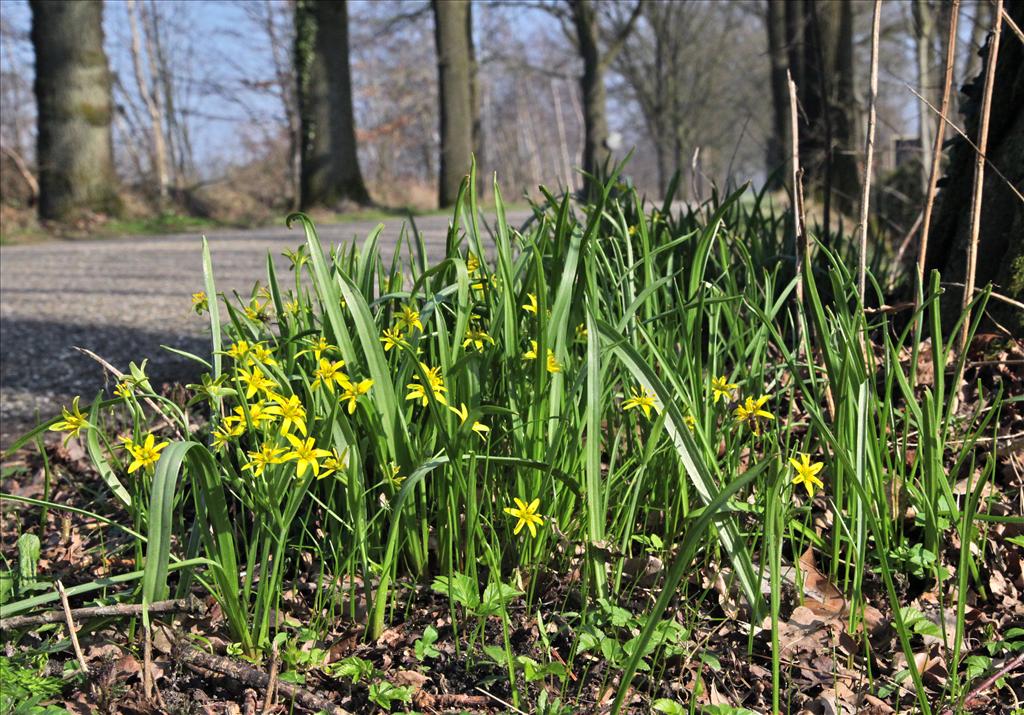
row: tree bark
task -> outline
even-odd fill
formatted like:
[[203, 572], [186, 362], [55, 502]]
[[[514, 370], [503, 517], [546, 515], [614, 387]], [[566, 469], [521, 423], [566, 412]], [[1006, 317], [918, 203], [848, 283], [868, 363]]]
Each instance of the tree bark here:
[[111, 138], [112, 113], [111, 76], [103, 44], [102, 0], [81, 0], [77, 3], [52, 0], [31, 0], [32, 22], [31, 36], [36, 58], [35, 94], [38, 106], [37, 158], [39, 167], [39, 215], [44, 220], [72, 220], [80, 211], [96, 211], [110, 214], [119, 212], [121, 206], [117, 193]]
[[342, 207], [346, 201], [366, 206], [370, 199], [359, 167], [353, 110], [349, 58], [347, 6], [343, 0], [298, 0], [295, 10], [296, 31], [295, 46], [301, 137], [300, 205], [304, 210], [313, 206]]
[[[1019, 301], [1024, 300], [1024, 204], [1008, 183], [1018, 188], [1024, 187], [1024, 79], [1024, 45], [1017, 41], [1001, 42], [996, 69], [990, 115], [975, 285], [995, 284], [997, 292]], [[942, 181], [926, 261], [926, 270], [941, 270], [943, 282], [963, 283], [966, 273], [973, 175], [974, 149], [958, 135], [951, 143], [946, 175]], [[987, 49], [982, 51], [981, 68], [977, 77], [962, 89], [961, 105], [966, 135], [977, 144], [980, 106]], [[999, 301], [989, 301], [988, 312], [1019, 337], [1024, 336], [1024, 312]], [[943, 321], [947, 330], [959, 315], [962, 288], [950, 287], [943, 295]], [[1007, 0], [1004, 7], [1007, 13], [1019, 26], [1024, 25], [1024, 0]]]
[[455, 204], [463, 177], [468, 173], [472, 157], [474, 134], [473, 62], [472, 55], [470, 3], [466, 0], [431, 0], [435, 21], [435, 34], [438, 68], [440, 113], [440, 139], [439, 206], [446, 207]]
[[[938, 106], [935, 88], [932, 79], [932, 65], [935, 60], [935, 40], [936, 20], [934, 11], [927, 0], [914, 0], [913, 7], [916, 58], [918, 79], [918, 92], [933, 106]], [[933, 145], [931, 109], [919, 100], [918, 109], [920, 160], [920, 179], [922, 196], [927, 192], [928, 180], [928, 157]]]
[[784, 169], [790, 155], [788, 131], [789, 103], [786, 73], [788, 63], [785, 0], [767, 0], [767, 18], [768, 44], [771, 67], [770, 77], [773, 111], [772, 134], [768, 137], [766, 160], [766, 172], [769, 177], [775, 177], [771, 182], [771, 189], [785, 186], [787, 173]]
[[[607, 147], [608, 131], [606, 108], [606, 91], [604, 81], [604, 66], [600, 54], [596, 12], [591, 0], [572, 0], [571, 6], [583, 68], [580, 82], [583, 105], [584, 127], [583, 170], [588, 176], [596, 176], [609, 159], [610, 153]], [[592, 183], [589, 179], [585, 182], [585, 190], [589, 193]]]

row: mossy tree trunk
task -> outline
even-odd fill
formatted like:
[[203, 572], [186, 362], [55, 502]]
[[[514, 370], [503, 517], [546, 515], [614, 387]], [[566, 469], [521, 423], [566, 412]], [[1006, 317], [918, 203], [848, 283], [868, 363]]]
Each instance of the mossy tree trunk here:
[[476, 116], [474, 96], [474, 62], [471, 31], [471, 6], [469, 0], [431, 0], [435, 23], [435, 34], [439, 85], [440, 143], [439, 206], [446, 207], [455, 203], [463, 177], [468, 173], [472, 157]]
[[[1004, 23], [992, 94], [975, 285], [995, 284], [995, 291], [1019, 302], [1024, 301], [1024, 204], [1010, 185], [1024, 191], [1024, 47]], [[945, 177], [941, 181], [926, 260], [926, 268], [940, 270], [943, 282], [963, 284], [966, 273], [975, 155], [974, 149], [958, 135], [951, 143]], [[982, 52], [979, 75], [962, 89], [961, 105], [966, 135], [977, 144], [987, 47]], [[1020, 336], [1024, 336], [1024, 311], [994, 299], [988, 306], [991, 316]], [[943, 300], [943, 313], [947, 329], [959, 314], [963, 288], [953, 286], [946, 289]], [[1018, 26], [1024, 26], [1024, 0], [1007, 0], [1005, 10]]]
[[83, 211], [118, 213], [120, 208], [113, 162], [111, 131], [112, 112], [111, 77], [103, 43], [102, 0], [81, 0], [74, 2], [55, 0], [31, 0], [32, 24], [31, 35], [36, 61], [35, 93], [38, 107], [37, 153], [39, 173], [39, 214], [42, 219], [68, 221]]
[[317, 205], [335, 209], [347, 202], [365, 205], [371, 202], [359, 167], [353, 109], [349, 57], [347, 5], [343, 0], [298, 0], [295, 9], [296, 34], [295, 52], [301, 139], [300, 205], [304, 210]]

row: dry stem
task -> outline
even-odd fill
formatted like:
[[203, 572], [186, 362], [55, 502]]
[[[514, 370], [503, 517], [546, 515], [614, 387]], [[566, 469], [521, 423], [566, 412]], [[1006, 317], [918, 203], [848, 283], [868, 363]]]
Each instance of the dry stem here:
[[869, 202], [874, 148], [876, 117], [876, 107], [878, 91], [878, 53], [881, 7], [881, 0], [875, 0], [873, 15], [871, 49], [868, 117], [864, 182], [860, 208], [860, 249], [858, 279], [859, 293], [862, 307], [866, 302], [866, 262]]

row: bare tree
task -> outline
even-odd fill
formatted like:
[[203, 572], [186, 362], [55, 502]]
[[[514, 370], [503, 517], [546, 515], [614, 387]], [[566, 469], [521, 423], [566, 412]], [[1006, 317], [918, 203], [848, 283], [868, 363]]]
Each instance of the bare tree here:
[[348, 200], [363, 205], [371, 203], [359, 167], [353, 111], [349, 60], [347, 7], [345, 1], [329, 0], [299, 0], [296, 7], [296, 27], [295, 48], [298, 94], [302, 132], [301, 193], [300, 205], [304, 208], [318, 205], [336, 207]]
[[[157, 193], [158, 203], [161, 207], [167, 201], [169, 194], [169, 182], [167, 166], [167, 155], [164, 137], [164, 120], [162, 108], [162, 96], [151, 83], [145, 72], [143, 65], [144, 61], [138, 8], [134, 0], [127, 0], [126, 6], [131, 34], [131, 44], [130, 48], [136, 84], [136, 90], [145, 106], [149, 117], [151, 142], [150, 146], [151, 162]], [[151, 72], [155, 75], [155, 62], [151, 52], [147, 52], [146, 60], [148, 60]]]
[[32, 0], [32, 38], [36, 59], [35, 91], [38, 107], [37, 153], [40, 185], [39, 214], [44, 219], [68, 220], [81, 209], [112, 213], [120, 209], [114, 172], [111, 133], [112, 104], [111, 79], [103, 42], [102, 1], [94, 0], [67, 3], [54, 0]]
[[439, 206], [451, 206], [456, 200], [462, 179], [468, 171], [474, 144], [475, 114], [474, 87], [474, 56], [472, 36], [471, 3], [467, 0], [431, 0], [434, 15], [438, 73], [441, 148], [440, 155]]
[[[575, 29], [577, 46], [583, 63], [580, 85], [582, 97], [585, 132], [583, 150], [583, 170], [590, 176], [596, 176], [607, 161], [610, 154], [606, 99], [605, 73], [624, 45], [640, 14], [642, 3], [638, 2], [625, 22], [602, 53], [599, 41], [599, 29], [596, 8], [592, 0], [569, 0], [572, 20]], [[584, 188], [590, 192], [594, 185], [589, 183]]]

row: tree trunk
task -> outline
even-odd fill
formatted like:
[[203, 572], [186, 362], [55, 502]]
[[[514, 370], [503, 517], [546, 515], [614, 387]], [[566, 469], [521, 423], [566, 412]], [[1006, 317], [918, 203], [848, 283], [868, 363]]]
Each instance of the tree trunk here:
[[778, 188], [787, 184], [787, 173], [784, 169], [790, 157], [789, 142], [789, 99], [786, 72], [788, 63], [785, 0], [767, 0], [767, 20], [768, 42], [771, 71], [770, 75], [773, 111], [772, 132], [768, 138], [766, 160], [766, 170], [768, 177], [772, 178], [771, 188]]
[[[604, 81], [604, 67], [600, 55], [596, 11], [590, 0], [572, 0], [571, 5], [583, 67], [580, 83], [583, 102], [584, 128], [583, 171], [590, 176], [596, 176], [609, 159], [610, 153], [607, 147], [608, 131], [606, 108], [606, 93]], [[588, 178], [585, 183], [585, 190], [588, 194], [594, 185]]]
[[[149, 116], [151, 137], [150, 154], [151, 169], [156, 183], [158, 209], [163, 210], [169, 195], [169, 185], [163, 127], [163, 116], [160, 103], [161, 95], [152, 88], [146, 78], [142, 62], [142, 49], [139, 25], [143, 24], [141, 18], [141, 10], [133, 0], [127, 0], [126, 6], [131, 38], [130, 50], [137, 89]], [[153, 67], [152, 56], [148, 55], [150, 59], [149, 66]]]
[[365, 206], [371, 202], [359, 168], [353, 114], [349, 60], [347, 7], [345, 2], [334, 0], [299, 0], [295, 8], [296, 36], [295, 43], [299, 110], [301, 127], [301, 153], [300, 206], [304, 209], [314, 206], [338, 207], [349, 201]]
[[[1006, 181], [1019, 189], [1024, 186], [1024, 89], [1024, 44], [1014, 40], [1004, 23], [1004, 41], [1000, 45], [992, 96], [975, 285], [995, 284], [996, 292], [1024, 302], [1024, 205]], [[951, 142], [946, 177], [942, 180], [925, 268], [941, 270], [943, 282], [963, 283], [966, 272], [966, 249], [968, 244], [973, 177], [974, 149], [959, 135]], [[978, 76], [963, 88], [962, 106], [966, 135], [978, 143], [979, 112], [984, 80], [985, 50]], [[988, 312], [1019, 337], [1024, 336], [1024, 312], [998, 301], [989, 301]], [[954, 287], [946, 290], [943, 299], [943, 317], [946, 328], [958, 317], [963, 289]], [[1018, 26], [1024, 26], [1024, 0], [1006, 0], [1005, 10]], [[993, 166], [1005, 176], [1005, 180], [994, 171]]]
[[857, 159], [853, 53], [853, 14], [851, 0], [837, 0], [825, 3], [807, 2], [805, 6], [809, 13], [810, 29], [804, 46], [805, 84], [801, 92], [801, 102], [808, 115], [808, 131], [801, 131], [801, 162], [810, 184], [824, 185], [826, 204], [835, 196], [841, 211], [849, 212], [856, 206], [860, 188]]
[[42, 219], [71, 220], [78, 211], [118, 212], [120, 207], [113, 164], [111, 133], [112, 112], [111, 77], [103, 44], [102, 0], [82, 0], [75, 2], [31, 0], [32, 19], [31, 37], [36, 57], [35, 93], [38, 106], [37, 155], [40, 187], [39, 214]]
[[[935, 107], [939, 105], [932, 79], [932, 65], [935, 59], [935, 33], [936, 27], [935, 14], [928, 0], [914, 0], [913, 11], [916, 57], [919, 94]], [[932, 150], [932, 110], [923, 102], [918, 100], [919, 143], [920, 149], [920, 179], [922, 197], [927, 193], [929, 168], [928, 158]]]
[[469, 172], [474, 136], [473, 60], [472, 55], [470, 3], [466, 0], [431, 0], [435, 21], [435, 34], [439, 83], [441, 149], [440, 154], [439, 205], [445, 207], [455, 204], [463, 177]]

